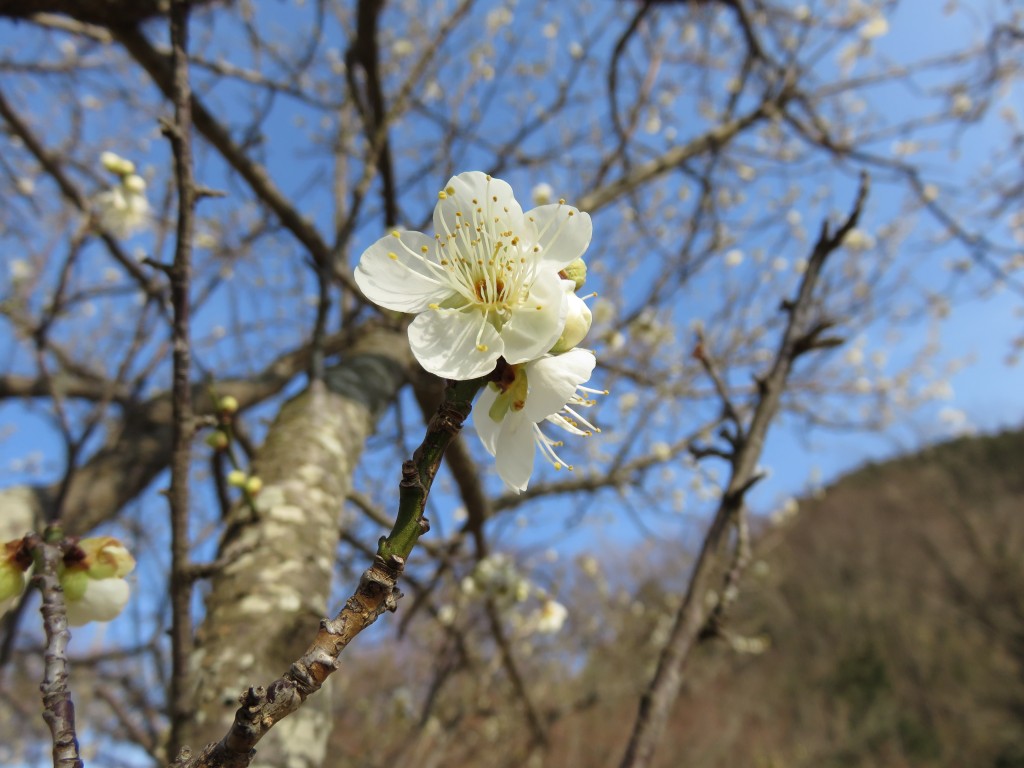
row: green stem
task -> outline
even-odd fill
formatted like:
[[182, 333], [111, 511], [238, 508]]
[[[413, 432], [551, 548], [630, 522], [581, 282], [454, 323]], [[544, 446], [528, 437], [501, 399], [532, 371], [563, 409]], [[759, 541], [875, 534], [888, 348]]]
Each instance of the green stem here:
[[427, 497], [445, 450], [459, 432], [471, 410], [473, 399], [486, 382], [485, 378], [466, 381], [447, 381], [443, 399], [428, 426], [424, 440], [414, 453], [413, 458], [403, 464], [403, 476], [400, 486], [399, 508], [395, 524], [389, 536], [380, 538], [377, 554], [387, 562], [391, 562], [393, 557], [407, 558], [421, 535], [430, 528], [424, 514]]

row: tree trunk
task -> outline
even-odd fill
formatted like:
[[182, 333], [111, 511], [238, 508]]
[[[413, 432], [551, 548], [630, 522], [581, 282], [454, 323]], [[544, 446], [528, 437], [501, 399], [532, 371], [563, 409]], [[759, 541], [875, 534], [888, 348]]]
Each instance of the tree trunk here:
[[[304, 651], [327, 611], [338, 541], [339, 518], [362, 447], [375, 426], [376, 419], [404, 381], [410, 362], [406, 338], [393, 332], [379, 332], [366, 339], [344, 363], [328, 372], [326, 385], [318, 382], [283, 406], [253, 464], [264, 485], [255, 502], [256, 514], [243, 503], [232, 508], [219, 555], [227, 563], [210, 581], [205, 618], [199, 630], [193, 663], [194, 719], [183, 727], [184, 743], [196, 750], [224, 735], [237, 708], [239, 693], [250, 685], [266, 683], [281, 674]], [[277, 727], [261, 743], [255, 765], [282, 768], [312, 768], [323, 763], [331, 723], [330, 696], [323, 691]]]

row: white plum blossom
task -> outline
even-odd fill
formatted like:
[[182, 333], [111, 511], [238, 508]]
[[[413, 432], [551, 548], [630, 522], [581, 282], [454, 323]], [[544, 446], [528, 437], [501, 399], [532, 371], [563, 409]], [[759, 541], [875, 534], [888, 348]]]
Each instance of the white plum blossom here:
[[464, 578], [461, 585], [463, 593], [469, 595], [480, 594], [494, 601], [499, 607], [507, 608], [527, 600], [532, 590], [531, 584], [519, 571], [514, 561], [505, 553], [494, 553], [484, 558], [477, 563], [472, 573]]
[[859, 34], [862, 39], [867, 40], [878, 38], [887, 34], [889, 30], [889, 25], [887, 20], [881, 15], [875, 15], [860, 27]]
[[591, 241], [591, 217], [562, 202], [540, 206], [524, 214], [508, 183], [479, 172], [466, 172], [452, 178], [441, 192], [433, 214], [434, 237], [413, 231], [395, 231], [373, 244], [362, 255], [355, 273], [356, 282], [368, 299], [387, 309], [418, 314], [409, 327], [409, 340], [413, 353], [425, 370], [447, 379], [469, 380], [492, 372], [501, 356], [510, 364], [523, 363], [545, 355], [563, 334], [574, 284], [558, 274], [582, 255]]
[[65, 594], [68, 623], [72, 626], [80, 626], [92, 621], [109, 622], [118, 616], [127, 603], [130, 595], [130, 588], [124, 577], [134, 569], [135, 560], [121, 542], [111, 536], [82, 539], [65, 557], [64, 566], [59, 579]]
[[21, 539], [0, 544], [0, 617], [17, 604], [28, 582], [31, 563], [31, 558]]
[[554, 634], [560, 631], [568, 616], [568, 612], [565, 606], [555, 600], [549, 599], [545, 599], [541, 607], [534, 617], [534, 627], [538, 633], [547, 634]]
[[118, 238], [126, 238], [146, 228], [148, 224], [150, 208], [145, 195], [146, 185], [144, 178], [135, 174], [128, 174], [122, 178], [121, 183], [97, 195], [95, 199], [95, 208], [100, 225]]
[[564, 466], [573, 469], [560, 459], [554, 449], [562, 444], [546, 436], [538, 424], [547, 421], [574, 435], [587, 436], [599, 430], [582, 417], [574, 408], [593, 404], [585, 395], [598, 391], [582, 386], [590, 377], [596, 362], [592, 351], [577, 348], [559, 355], [551, 355], [519, 365], [510, 365], [501, 371], [497, 381], [490, 382], [482, 392], [475, 408], [474, 425], [484, 446], [495, 459], [499, 476], [515, 492], [526, 490], [533, 469], [536, 447], [557, 470]]

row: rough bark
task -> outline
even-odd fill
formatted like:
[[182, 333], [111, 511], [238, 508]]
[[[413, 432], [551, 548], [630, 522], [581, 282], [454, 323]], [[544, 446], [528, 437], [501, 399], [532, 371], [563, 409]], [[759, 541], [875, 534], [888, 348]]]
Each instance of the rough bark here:
[[[238, 705], [238, 694], [249, 685], [285, 671], [316, 633], [320, 619], [326, 615], [336, 550], [339, 515], [350, 488], [352, 473], [379, 414], [403, 382], [410, 360], [404, 335], [384, 331], [369, 336], [347, 360], [329, 372], [326, 385], [318, 382], [282, 407], [253, 465], [265, 485], [256, 499], [256, 514], [243, 504], [232, 509], [219, 555], [227, 563], [211, 580], [204, 623], [199, 631], [193, 662], [194, 719], [185, 730], [183, 742], [196, 751], [228, 730]], [[323, 762], [330, 729], [330, 695], [320, 695], [283, 722], [261, 742], [256, 765], [295, 768], [318, 766]]]

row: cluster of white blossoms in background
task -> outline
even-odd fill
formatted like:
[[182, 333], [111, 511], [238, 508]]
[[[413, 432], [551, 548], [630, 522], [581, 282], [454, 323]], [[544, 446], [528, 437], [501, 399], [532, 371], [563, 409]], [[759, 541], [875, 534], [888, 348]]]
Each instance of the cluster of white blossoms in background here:
[[136, 174], [134, 163], [111, 152], [103, 152], [99, 160], [105, 169], [119, 177], [118, 183], [94, 197], [95, 212], [101, 227], [120, 238], [126, 238], [146, 228], [148, 224], [150, 208], [145, 195], [146, 183], [142, 177]]
[[[511, 613], [514, 624], [525, 634], [553, 634], [559, 632], [568, 617], [568, 610], [560, 603], [551, 598], [544, 590], [537, 588], [520, 572], [511, 558], [501, 552], [487, 556], [478, 562], [471, 573], [462, 579], [461, 588], [463, 595], [470, 597], [479, 595], [491, 600], [499, 609]], [[532, 596], [540, 600], [540, 605], [525, 617], [512, 611], [518, 606], [526, 602]], [[454, 606], [448, 605], [438, 612], [443, 623], [452, 624], [457, 611]]]
[[[130, 587], [124, 577], [134, 569], [135, 560], [121, 542], [111, 536], [82, 539], [66, 551], [57, 577], [64, 594], [68, 624], [72, 626], [80, 626], [93, 621], [106, 622], [115, 619], [127, 604], [130, 594]], [[27, 585], [32, 562], [23, 540], [15, 540], [0, 546], [0, 616], [17, 602]]]
[[587, 396], [598, 392], [583, 386], [595, 367], [594, 353], [577, 347], [590, 329], [593, 314], [577, 293], [587, 277], [582, 257], [592, 238], [591, 218], [563, 201], [539, 206], [524, 213], [507, 183], [477, 171], [454, 176], [439, 194], [433, 217], [434, 237], [413, 231], [395, 231], [373, 244], [362, 255], [354, 275], [366, 298], [385, 308], [417, 315], [408, 328], [412, 353], [427, 371], [451, 380], [489, 379], [477, 405], [474, 422], [484, 446], [496, 459], [498, 473], [509, 487], [518, 492], [527, 488], [537, 447], [556, 468], [567, 467], [554, 450], [562, 444], [544, 435], [539, 425], [546, 421], [573, 435], [585, 436], [597, 431], [578, 411], [594, 402]]

